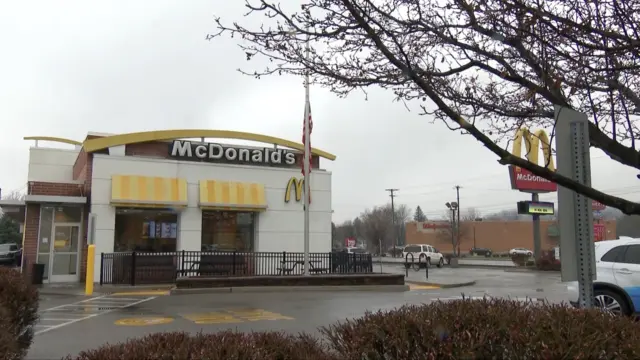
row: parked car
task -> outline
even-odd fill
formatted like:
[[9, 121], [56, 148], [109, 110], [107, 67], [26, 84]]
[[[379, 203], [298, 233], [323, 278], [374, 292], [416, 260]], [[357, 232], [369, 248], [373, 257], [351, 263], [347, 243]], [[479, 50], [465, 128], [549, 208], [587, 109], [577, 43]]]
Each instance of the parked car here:
[[[595, 305], [612, 313], [622, 315], [640, 315], [640, 239], [622, 238], [618, 240], [608, 240], [595, 243], [596, 277], [594, 288]], [[570, 282], [567, 286], [570, 303], [578, 308], [578, 282]]]
[[8, 243], [6, 244], [0, 244], [0, 265], [9, 266], [19, 266], [21, 261], [21, 251], [18, 245], [14, 243]]
[[416, 262], [420, 261], [419, 262], [428, 266], [435, 263], [438, 267], [442, 267], [444, 264], [444, 256], [434, 247], [430, 245], [424, 244], [419, 244], [415, 245], [407, 245], [403, 250], [403, 258], [407, 260], [407, 254], [409, 263], [412, 259]]
[[492, 253], [492, 250], [488, 248], [472, 248], [469, 252], [470, 255], [476, 255], [488, 257], [491, 257]]
[[524, 248], [514, 248], [509, 251], [509, 255], [511, 256], [516, 255], [522, 255], [533, 256], [533, 252], [531, 250]]

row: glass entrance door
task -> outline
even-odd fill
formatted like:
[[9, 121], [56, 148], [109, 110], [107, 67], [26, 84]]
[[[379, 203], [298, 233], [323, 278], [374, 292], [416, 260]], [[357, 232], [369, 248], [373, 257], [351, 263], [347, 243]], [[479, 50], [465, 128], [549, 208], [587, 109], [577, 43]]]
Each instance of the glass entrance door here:
[[73, 282], [78, 281], [78, 265], [79, 235], [80, 227], [76, 224], [58, 224], [54, 224], [53, 238], [50, 245], [51, 253], [51, 257], [49, 265], [50, 282]]

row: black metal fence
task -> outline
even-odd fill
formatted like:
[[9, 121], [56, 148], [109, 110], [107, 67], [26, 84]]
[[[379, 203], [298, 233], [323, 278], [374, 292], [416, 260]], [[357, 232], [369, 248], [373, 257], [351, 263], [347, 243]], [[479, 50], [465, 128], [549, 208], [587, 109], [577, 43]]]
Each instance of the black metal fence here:
[[[129, 285], [174, 283], [177, 277], [210, 276], [271, 276], [302, 275], [304, 271], [304, 254], [295, 252], [214, 252], [181, 251], [177, 252], [135, 252], [101, 253], [100, 284], [114, 284]], [[329, 253], [309, 253], [309, 271], [311, 275], [328, 274], [373, 273], [372, 255], [368, 254], [363, 254], [336, 252]]]

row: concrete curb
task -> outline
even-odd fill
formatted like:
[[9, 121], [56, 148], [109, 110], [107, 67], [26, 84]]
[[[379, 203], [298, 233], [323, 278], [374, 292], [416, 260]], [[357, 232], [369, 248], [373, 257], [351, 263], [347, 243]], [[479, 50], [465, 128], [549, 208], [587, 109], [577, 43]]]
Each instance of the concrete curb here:
[[232, 287], [210, 288], [200, 288], [174, 289], [170, 290], [170, 295], [187, 295], [198, 294], [221, 293], [244, 293], [267, 292], [318, 291], [331, 291], [338, 292], [355, 291], [402, 292], [410, 290], [408, 285], [358, 285], [356, 286], [273, 286], [251, 287]]
[[[99, 284], [95, 284], [93, 293], [91, 297], [103, 296], [123, 292], [128, 292], [132, 293], [137, 292], [156, 291], [170, 291], [175, 285], [167, 286], [150, 285], [128, 286], [121, 286], [103, 285], [102, 288]], [[47, 287], [43, 288], [38, 288], [38, 292], [40, 295], [59, 296], [86, 296], [84, 288], [74, 287], [67, 288], [65, 287]]]
[[506, 272], [513, 272], [532, 273], [560, 273], [560, 271], [558, 270], [540, 270], [533, 268], [526, 268], [514, 267], [516, 268], [508, 269], [503, 270]]
[[412, 281], [406, 281], [406, 283], [411, 284], [429, 286], [436, 286], [444, 289], [461, 287], [472, 286], [476, 284], [476, 280], [472, 280], [474, 281], [470, 281], [461, 283], [455, 283], [445, 284], [432, 282]]
[[[505, 269], [512, 268], [516, 268], [516, 266], [510, 265], [502, 265], [480, 264], [468, 264], [464, 263], [466, 264], [460, 264], [459, 263], [458, 268], [466, 267], [464, 268], [482, 268], [501, 269], [499, 268]], [[383, 265], [396, 265], [400, 266], [404, 268], [404, 263], [400, 262], [382, 262]], [[453, 268], [449, 265], [444, 265], [443, 269], [446, 268]], [[381, 264], [379, 263], [374, 263], [374, 268], [375, 270], [375, 266]], [[438, 269], [435, 267], [433, 265], [431, 269]]]

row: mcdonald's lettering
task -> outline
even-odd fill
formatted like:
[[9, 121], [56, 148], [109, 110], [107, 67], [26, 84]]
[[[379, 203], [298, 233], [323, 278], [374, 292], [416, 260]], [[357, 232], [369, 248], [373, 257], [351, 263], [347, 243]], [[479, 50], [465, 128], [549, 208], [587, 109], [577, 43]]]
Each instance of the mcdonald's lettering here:
[[304, 185], [304, 179], [299, 180], [294, 177], [291, 177], [288, 182], [285, 191], [285, 196], [284, 200], [287, 204], [291, 199], [291, 191], [295, 191], [295, 200], [299, 202], [302, 198], [303, 191]]
[[[516, 133], [513, 144], [512, 155], [522, 158], [522, 142], [524, 141], [526, 152], [525, 156], [528, 161], [537, 164], [550, 170], [555, 171], [555, 166], [551, 151], [550, 139], [544, 130], [538, 130], [532, 133], [527, 129], [519, 129]], [[509, 166], [509, 172], [513, 189], [525, 192], [540, 193], [557, 191], [557, 184], [549, 181], [539, 176], [535, 175], [526, 169], [515, 166]], [[539, 149], [541, 149], [544, 157], [542, 164], [538, 164]]]

